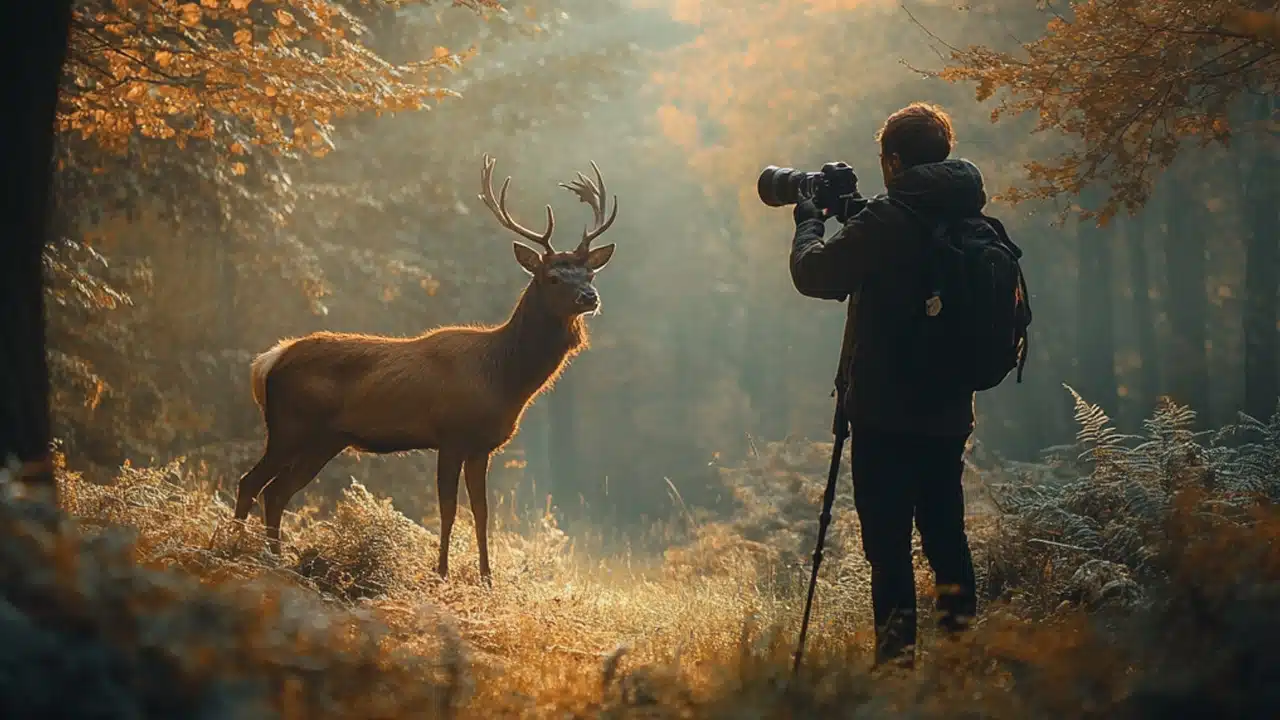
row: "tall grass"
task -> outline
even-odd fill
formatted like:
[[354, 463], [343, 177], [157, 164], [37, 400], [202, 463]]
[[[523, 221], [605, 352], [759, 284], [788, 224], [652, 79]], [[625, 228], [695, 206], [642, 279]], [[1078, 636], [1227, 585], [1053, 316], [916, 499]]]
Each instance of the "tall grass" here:
[[[868, 674], [869, 594], [846, 477], [841, 487], [805, 670], [791, 679], [789, 666], [830, 445], [797, 441], [766, 444], [744, 466], [721, 471], [738, 507], [723, 518], [688, 511], [664, 555], [585, 553], [545, 515], [503, 518], [490, 539], [496, 580], [491, 590], [478, 583], [470, 515], [461, 507], [448, 583], [433, 574], [438, 536], [353, 482], [324, 516], [306, 508], [286, 516], [287, 549], [282, 559], [267, 554], [258, 520], [237, 528], [229, 504], [179, 463], [153, 468], [123, 467], [113, 484], [99, 486], [63, 469], [59, 473], [64, 507], [55, 513], [6, 496], [0, 502], [0, 715], [6, 717], [585, 717], [1169, 717], [1204, 711], [1216, 717], [1271, 717], [1280, 712], [1279, 513], [1270, 505], [1280, 493], [1280, 412], [1267, 422], [1248, 419], [1213, 436], [1191, 433], [1185, 408], [1162, 405], [1140, 439], [1118, 436], [1100, 412], [1080, 399], [1081, 434], [1074, 450], [1032, 466], [983, 468], [967, 479], [974, 498], [971, 529], [983, 586], [983, 620], [968, 637], [949, 643], [926, 632], [922, 668], [909, 678]], [[918, 557], [920, 593], [932, 592], [925, 563]]]

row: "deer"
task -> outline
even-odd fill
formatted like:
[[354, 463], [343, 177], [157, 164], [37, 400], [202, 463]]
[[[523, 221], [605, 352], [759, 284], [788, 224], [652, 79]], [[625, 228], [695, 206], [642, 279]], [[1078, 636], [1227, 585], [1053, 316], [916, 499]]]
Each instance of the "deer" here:
[[546, 205], [546, 230], [538, 233], [517, 222], [505, 208], [510, 175], [495, 199], [491, 177], [497, 160], [484, 154], [479, 197], [503, 227], [542, 250], [514, 240], [514, 259], [530, 278], [506, 321], [497, 326], [459, 325], [438, 327], [411, 338], [321, 331], [297, 338], [284, 338], [250, 361], [251, 394], [266, 423], [266, 438], [262, 458], [239, 480], [234, 518], [242, 524], [260, 496], [269, 551], [281, 557], [281, 522], [286, 505], [337, 455], [349, 449], [377, 455], [430, 449], [438, 452], [436, 477], [440, 523], [437, 575], [448, 578], [450, 539], [457, 509], [459, 476], [463, 474], [474, 518], [481, 580], [493, 584], [488, 553], [487, 476], [491, 457], [514, 437], [526, 408], [556, 381], [574, 356], [589, 346], [585, 316], [599, 314], [602, 301], [593, 281], [614, 255], [614, 243], [593, 248], [591, 244], [613, 225], [619, 207], [616, 194], [606, 216], [607, 190], [598, 166], [592, 160], [595, 182], [579, 172], [575, 180], [557, 185], [573, 192], [594, 214], [575, 250], [558, 252], [551, 243], [556, 221], [551, 205]]

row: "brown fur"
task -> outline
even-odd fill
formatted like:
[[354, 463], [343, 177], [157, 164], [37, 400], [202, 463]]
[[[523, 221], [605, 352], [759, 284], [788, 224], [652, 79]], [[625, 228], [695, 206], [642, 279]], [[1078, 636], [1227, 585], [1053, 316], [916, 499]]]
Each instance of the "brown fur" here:
[[284, 350], [260, 380], [261, 392], [254, 391], [266, 414], [271, 407], [308, 408], [307, 426], [343, 437], [355, 449], [377, 453], [440, 448], [443, 443], [491, 453], [503, 447], [517, 433], [520, 416], [536, 396], [552, 385], [571, 359], [588, 344], [587, 327], [580, 316], [565, 320], [544, 314], [528, 287], [507, 322], [496, 326], [447, 326], [407, 338], [321, 331], [302, 338], [283, 341]]
[[448, 326], [407, 338], [326, 332], [285, 339], [255, 358], [250, 369], [253, 398], [262, 410], [268, 429], [267, 446], [261, 460], [240, 480], [235, 515], [245, 520], [258, 494], [263, 494], [265, 522], [273, 550], [279, 553], [280, 523], [287, 502], [313, 479], [334, 456], [349, 448], [378, 454], [430, 449], [439, 450], [437, 478], [441, 517], [440, 575], [447, 575], [449, 538], [456, 508], [459, 470], [464, 470], [475, 523], [483, 577], [488, 580], [486, 475], [490, 456], [514, 437], [524, 412], [536, 396], [551, 386], [574, 356], [589, 345], [587, 330], [582, 315], [562, 316], [547, 305], [535, 283], [529, 283], [506, 322], [496, 326]]
[[600, 299], [591, 281], [613, 254], [613, 245], [591, 249], [590, 242], [610, 227], [617, 212], [605, 216], [603, 180], [596, 167], [597, 186], [580, 174], [578, 181], [563, 185], [591, 207], [596, 221], [574, 252], [558, 253], [549, 245], [555, 219], [548, 205], [548, 229], [539, 235], [515, 223], [505, 211], [506, 180], [501, 198], [494, 198], [490, 177], [494, 162], [486, 155], [480, 195], [503, 226], [545, 248], [542, 255], [516, 242], [515, 258], [532, 278], [506, 322], [496, 326], [449, 326], [409, 338], [326, 332], [282, 340], [253, 360], [250, 369], [252, 396], [263, 412], [268, 438], [262, 458], [239, 482], [235, 516], [244, 521], [260, 493], [270, 547], [279, 554], [280, 524], [285, 505], [334, 457], [348, 448], [381, 454], [415, 450], [438, 450], [437, 483], [441, 522], [438, 573], [447, 577], [449, 540], [456, 511], [459, 475], [464, 475], [475, 521], [481, 578], [489, 580], [486, 479], [490, 456], [513, 438], [526, 408], [588, 343], [583, 313], [598, 311]]

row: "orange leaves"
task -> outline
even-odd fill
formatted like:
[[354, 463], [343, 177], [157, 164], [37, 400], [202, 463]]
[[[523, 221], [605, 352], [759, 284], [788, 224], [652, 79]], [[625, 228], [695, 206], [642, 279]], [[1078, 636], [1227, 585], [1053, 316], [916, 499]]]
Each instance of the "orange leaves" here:
[[1167, 0], [1145, 3], [1119, 3], [1083, 0], [1073, 4], [1074, 16], [1069, 20], [1050, 18], [1045, 35], [1023, 46], [1024, 59], [979, 46], [953, 53], [952, 65], [939, 74], [948, 81], [975, 82], [975, 95], [981, 102], [1004, 92], [991, 118], [1027, 114], [1037, 118], [1037, 129], [1052, 130], [1076, 141], [1079, 149], [1056, 157], [1053, 162], [1027, 164], [1031, 189], [1007, 196], [1048, 198], [1074, 194], [1095, 183], [1111, 186], [1111, 194], [1100, 213], [1107, 217], [1120, 205], [1142, 204], [1158, 174], [1172, 162], [1185, 139], [1225, 143], [1232, 133], [1225, 114], [1233, 98], [1251, 85], [1260, 92], [1274, 92], [1280, 82], [1280, 65], [1275, 46], [1240, 41], [1239, 34], [1267, 37], [1267, 18], [1241, 13], [1235, 0]]
[[1280, 12], [1263, 12], [1233, 8], [1227, 12], [1223, 22], [1224, 30], [1250, 36], [1275, 43], [1280, 42]]
[[443, 66], [455, 67], [471, 54], [458, 55], [441, 46], [420, 64], [391, 65], [350, 39], [368, 32], [334, 0], [272, 0], [270, 9], [255, 7], [252, 0], [114, 0], [108, 3], [79, 4], [74, 11], [75, 27], [68, 65], [69, 82], [58, 120], [61, 130], [73, 130], [107, 148], [123, 150], [134, 133], [184, 143], [190, 139], [209, 139], [228, 129], [213, 118], [234, 116], [244, 137], [273, 152], [287, 154], [322, 153], [332, 146], [329, 137], [331, 119], [348, 112], [415, 109], [456, 92], [431, 85], [429, 77]]
[[687, 151], [696, 150], [698, 143], [698, 131], [697, 126], [698, 120], [696, 116], [682, 112], [673, 105], [667, 104], [660, 107], [657, 112], [657, 118], [662, 132], [665, 137]]
[[821, 141], [820, 134], [839, 114], [832, 111], [837, 96], [864, 92], [864, 87], [836, 90], [845, 84], [862, 85], [858, 64], [864, 55], [851, 49], [849, 39], [866, 35], [854, 17], [837, 15], [861, 4], [852, 0], [784, 0], [778, 3], [761, 0], [646, 0], [666, 7], [674, 20], [699, 26], [700, 32], [687, 43], [667, 54], [667, 66], [654, 74], [653, 81], [665, 100], [653, 119], [663, 135], [680, 148], [695, 171], [707, 174], [707, 192], [738, 192], [746, 222], [762, 221], [762, 208], [754, 193], [754, 177], [765, 164], [801, 162], [797, 157]]
[[701, 0], [674, 0], [674, 5], [672, 9], [672, 17], [679, 22], [697, 26], [702, 20], [702, 4]]
[[194, 3], [187, 3], [179, 7], [181, 20], [181, 24], [188, 27], [192, 27], [201, 24], [202, 12], [200, 6]]

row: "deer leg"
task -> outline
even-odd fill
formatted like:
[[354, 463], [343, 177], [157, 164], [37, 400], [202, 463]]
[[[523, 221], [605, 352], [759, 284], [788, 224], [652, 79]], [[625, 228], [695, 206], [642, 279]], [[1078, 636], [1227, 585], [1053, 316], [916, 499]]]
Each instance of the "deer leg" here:
[[237, 491], [237, 498], [234, 516], [236, 520], [242, 521], [246, 519], [258, 496], [266, 485], [282, 468], [279, 453], [272, 451], [272, 446], [269, 441], [262, 457], [239, 481]]
[[278, 557], [281, 553], [281, 525], [283, 513], [288, 503], [296, 493], [309, 484], [330, 460], [340, 452], [341, 448], [334, 450], [328, 448], [321, 450], [315, 449], [297, 456], [291, 464], [277, 475], [262, 491], [264, 510], [264, 517], [270, 550]]
[[461, 456], [457, 452], [441, 449], [438, 454], [437, 465], [437, 485], [440, 520], [440, 544], [437, 571], [441, 578], [447, 578], [448, 568], [449, 545], [452, 527], [456, 516], [459, 476], [462, 468]]
[[466, 487], [474, 517], [481, 579], [486, 585], [491, 585], [491, 576], [487, 546], [488, 521], [486, 480], [490, 457], [486, 453], [471, 456], [466, 460], [464, 468]]

